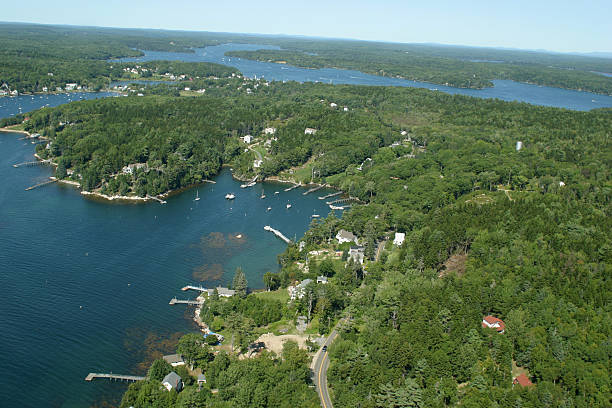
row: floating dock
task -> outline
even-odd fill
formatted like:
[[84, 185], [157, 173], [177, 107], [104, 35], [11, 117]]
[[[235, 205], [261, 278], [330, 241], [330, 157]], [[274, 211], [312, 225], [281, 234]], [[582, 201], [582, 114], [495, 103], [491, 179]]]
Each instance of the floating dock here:
[[359, 201], [355, 198], [349, 197], [350, 198], [339, 199], [331, 201], [326, 202], [326, 204], [331, 205], [333, 205], [339, 203], [343, 203], [353, 201]]
[[321, 200], [322, 200], [336, 196], [337, 196], [343, 193], [342, 191], [338, 191], [338, 192], [327, 194], [328, 195], [317, 197]]
[[128, 375], [119, 374], [105, 373], [90, 373], [86, 376], [85, 381], [92, 381], [97, 378], [100, 379], [106, 379], [126, 381], [130, 382], [131, 381], [141, 381], [147, 378], [142, 376]]
[[33, 166], [40, 165], [49, 164], [52, 162], [49, 160], [40, 160], [42, 161], [37, 160], [35, 161], [31, 161], [14, 164], [13, 163], [13, 167], [18, 168], [18, 167], [27, 166]]
[[265, 226], [263, 230], [270, 231], [276, 235], [279, 238], [284, 241], [288, 244], [290, 244], [292, 241], [279, 231], [269, 226]]

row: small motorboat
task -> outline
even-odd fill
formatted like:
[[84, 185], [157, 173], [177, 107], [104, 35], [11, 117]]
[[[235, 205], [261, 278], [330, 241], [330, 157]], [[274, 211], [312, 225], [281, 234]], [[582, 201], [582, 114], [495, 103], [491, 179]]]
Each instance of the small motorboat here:
[[289, 209], [293, 206], [291, 204], [287, 204], [286, 207], [288, 209]]
[[225, 195], [225, 198], [229, 200], [231, 200], [235, 198], [235, 195], [233, 193], [229, 193]]
[[197, 197], [193, 200], [195, 201], [199, 201], [200, 199], [199, 195], [199, 191], [197, 191], [196, 196]]

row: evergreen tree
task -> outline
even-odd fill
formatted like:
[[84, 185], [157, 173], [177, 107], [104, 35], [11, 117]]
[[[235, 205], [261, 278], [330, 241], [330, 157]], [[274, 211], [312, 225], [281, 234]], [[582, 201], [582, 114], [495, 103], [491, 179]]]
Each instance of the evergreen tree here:
[[247, 280], [242, 268], [238, 267], [235, 272], [232, 284], [232, 288], [236, 291], [236, 295], [241, 298], [245, 298], [247, 294]]

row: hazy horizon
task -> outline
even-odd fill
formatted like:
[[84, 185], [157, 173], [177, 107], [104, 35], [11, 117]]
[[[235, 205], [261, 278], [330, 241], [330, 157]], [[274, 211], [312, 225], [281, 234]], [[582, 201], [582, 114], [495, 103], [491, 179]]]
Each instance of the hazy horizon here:
[[536, 3], [525, 0], [518, 0], [510, 4], [494, 4], [480, 0], [474, 0], [467, 5], [445, 0], [438, 0], [416, 5], [396, 0], [387, 0], [375, 5], [363, 0], [330, 2], [313, 0], [307, 4], [295, 4], [272, 0], [256, 3], [240, 0], [222, 4], [181, 0], [169, 3], [158, 0], [123, 2], [119, 0], [82, 3], [76, 0], [58, 0], [54, 2], [31, 0], [26, 10], [21, 4], [11, 3], [4, 6], [2, 19], [7, 22], [135, 29], [147, 29], [177, 31], [197, 31], [323, 38], [398, 43], [427, 43], [459, 46], [586, 54], [595, 52], [612, 54], [612, 24], [612, 8], [606, 0], [593, 0], [585, 4], [566, 1], [542, 0]]

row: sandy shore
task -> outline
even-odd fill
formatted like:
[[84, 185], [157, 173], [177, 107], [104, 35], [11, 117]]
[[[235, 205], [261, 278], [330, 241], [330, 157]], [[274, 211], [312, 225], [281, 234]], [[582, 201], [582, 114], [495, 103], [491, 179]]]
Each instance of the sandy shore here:
[[151, 198], [134, 196], [127, 196], [115, 195], [111, 196], [96, 192], [82, 191], [81, 190], [81, 194], [91, 196], [102, 198], [110, 201], [119, 200], [131, 201], [144, 202], [152, 200]]
[[31, 137], [31, 135], [28, 131], [12, 129], [8, 127], [2, 127], [4, 128], [0, 128], [0, 132], [10, 133], [14, 133], [23, 134], [27, 136], [25, 137]]

